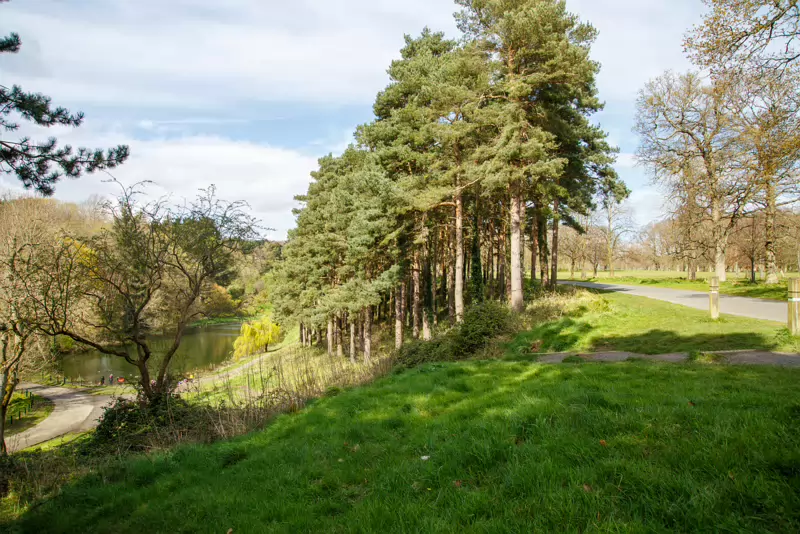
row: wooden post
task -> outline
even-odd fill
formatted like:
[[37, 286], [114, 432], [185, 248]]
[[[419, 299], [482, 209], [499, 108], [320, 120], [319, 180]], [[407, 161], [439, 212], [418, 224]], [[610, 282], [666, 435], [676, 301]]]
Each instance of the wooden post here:
[[712, 277], [710, 284], [710, 314], [713, 321], [719, 319], [719, 292], [720, 286], [718, 277]]
[[789, 279], [788, 306], [788, 325], [791, 336], [800, 336], [800, 279]]

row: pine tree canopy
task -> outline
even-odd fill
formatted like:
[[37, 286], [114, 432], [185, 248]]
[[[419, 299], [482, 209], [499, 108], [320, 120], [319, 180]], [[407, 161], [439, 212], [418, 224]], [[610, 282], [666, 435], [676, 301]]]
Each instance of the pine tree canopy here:
[[[606, 134], [590, 117], [602, 108], [595, 83], [600, 66], [589, 57], [596, 30], [567, 11], [563, 0], [458, 0], [461, 39], [447, 39], [444, 34], [426, 28], [417, 36], [407, 36], [398, 58], [389, 65], [389, 85], [376, 96], [373, 121], [356, 129], [357, 143], [339, 156], [322, 157], [297, 215], [297, 228], [291, 232], [279, 270], [276, 313], [284, 325], [293, 319], [318, 332], [329, 331], [328, 341], [340, 343], [340, 325], [371, 324], [370, 313], [395, 313], [395, 346], [402, 345], [404, 323], [409, 323], [415, 336], [429, 336], [444, 307], [455, 323], [463, 318], [465, 305], [475, 305], [485, 298], [506, 300], [518, 311], [524, 300], [522, 254], [525, 238], [535, 236], [545, 257], [552, 250], [555, 264], [557, 247], [548, 245], [548, 224], [556, 231], [562, 223], [583, 230], [579, 222], [593, 207], [599, 189], [626, 192], [613, 168], [617, 150], [609, 145]], [[537, 226], [523, 231], [528, 220]]]
[[[30, 122], [37, 126], [46, 128], [58, 125], [73, 127], [79, 127], [83, 121], [83, 113], [73, 113], [62, 107], [53, 106], [50, 98], [43, 94], [26, 92], [18, 85], [9, 86], [0, 84], [0, 173], [16, 175], [26, 189], [32, 189], [46, 196], [53, 195], [55, 184], [63, 177], [76, 178], [83, 174], [116, 167], [125, 161], [130, 153], [128, 147], [123, 145], [105, 150], [101, 149], [74, 148], [69, 145], [59, 146], [55, 138], [51, 137], [45, 141], [37, 142], [26, 136], [12, 140], [7, 135], [20, 129], [22, 120]], [[19, 34], [13, 33], [0, 38], [0, 53], [17, 53], [22, 45]]]

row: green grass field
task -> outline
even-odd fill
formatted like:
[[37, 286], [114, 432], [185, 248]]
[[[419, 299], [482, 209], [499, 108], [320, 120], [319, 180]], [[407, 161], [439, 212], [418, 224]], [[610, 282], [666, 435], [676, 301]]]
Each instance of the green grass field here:
[[616, 532], [757, 531], [787, 532], [800, 530], [800, 417], [799, 370], [648, 363], [539, 365], [531, 362], [493, 362], [429, 364], [317, 402], [298, 414], [281, 416], [263, 432], [211, 446], [186, 446], [167, 453], [125, 461], [72, 484], [53, 499], [31, 509], [17, 522], [4, 525], [7, 532], [235, 532], [499, 532], [612, 531]]
[[515, 356], [523, 356], [530, 353], [532, 347], [541, 352], [627, 351], [645, 354], [662, 354], [680, 352], [756, 349], [786, 352], [800, 352], [800, 339], [790, 337], [784, 325], [771, 322], [725, 315], [716, 321], [711, 320], [706, 312], [665, 302], [617, 293], [600, 293], [578, 290], [576, 299], [563, 296], [561, 300], [551, 303], [546, 300], [532, 306], [547, 306], [558, 307], [558, 318], [541, 322], [535, 322], [532, 328], [519, 334], [510, 344], [509, 353]]
[[[650, 271], [642, 270], [632, 271], [617, 271], [613, 278], [606, 272], [599, 272], [597, 278], [589, 277], [586, 281], [603, 283], [603, 282], [627, 285], [640, 285], [700, 291], [708, 291], [710, 279], [715, 273], [698, 273], [698, 281], [689, 281], [686, 277], [686, 273], [674, 271]], [[751, 283], [744, 273], [737, 275], [729, 272], [727, 282], [721, 283], [720, 292], [726, 295], [777, 300], [785, 300], [787, 296], [787, 283], [785, 279], [777, 285], [767, 285], [762, 282]], [[571, 278], [568, 273], [561, 273], [563, 279], [580, 280], [580, 272]], [[786, 278], [795, 278], [800, 276], [798, 273], [787, 273]]]
[[[54, 408], [52, 401], [40, 396], [33, 396], [33, 403], [31, 408], [31, 398], [25, 397], [22, 393], [18, 393], [13, 396], [7, 412], [6, 420], [5, 435], [10, 436], [27, 430], [38, 424], [50, 415]], [[13, 416], [13, 424], [10, 423]]]

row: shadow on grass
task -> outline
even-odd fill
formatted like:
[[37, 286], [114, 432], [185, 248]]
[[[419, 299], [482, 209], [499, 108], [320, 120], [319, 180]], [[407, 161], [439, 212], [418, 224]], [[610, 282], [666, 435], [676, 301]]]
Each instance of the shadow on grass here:
[[737, 350], [751, 349], [768, 351], [777, 349], [778, 345], [775, 339], [769, 339], [764, 335], [753, 333], [707, 334], [682, 335], [673, 331], [657, 330], [651, 330], [640, 334], [624, 336], [606, 336], [594, 341], [591, 345], [592, 351], [612, 350], [645, 354], [662, 354], [678, 352]]
[[654, 329], [632, 334], [594, 334], [595, 328], [588, 322], [568, 317], [558, 321], [539, 326], [517, 336], [507, 347], [508, 359], [528, 360], [533, 353], [583, 352], [619, 351], [646, 354], [664, 354], [682, 352], [734, 350], [756, 350], [773, 351], [782, 347], [779, 335], [750, 332], [682, 334], [675, 331], [663, 329]]
[[75, 482], [53, 499], [31, 509], [9, 532], [296, 532], [616, 531], [798, 531], [800, 520], [800, 442], [784, 438], [797, 432], [799, 405], [793, 393], [800, 372], [771, 369], [748, 370], [635, 363], [612, 366], [545, 366], [499, 362], [425, 365], [318, 402], [298, 415], [282, 417], [263, 432], [209, 446], [183, 447], [161, 454], [124, 460]]

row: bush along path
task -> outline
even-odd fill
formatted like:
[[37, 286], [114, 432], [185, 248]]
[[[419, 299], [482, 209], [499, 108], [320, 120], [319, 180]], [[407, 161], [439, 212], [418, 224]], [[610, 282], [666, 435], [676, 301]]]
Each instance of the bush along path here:
[[28, 430], [5, 438], [9, 452], [18, 451], [58, 437], [70, 433], [84, 431], [95, 427], [103, 412], [103, 408], [110, 404], [112, 397], [94, 395], [75, 389], [33, 384], [20, 384], [19, 391], [29, 391], [34, 394], [51, 400], [54, 404], [54, 408], [51, 414], [39, 424]]

